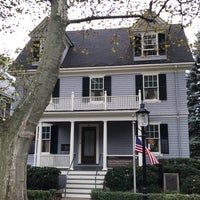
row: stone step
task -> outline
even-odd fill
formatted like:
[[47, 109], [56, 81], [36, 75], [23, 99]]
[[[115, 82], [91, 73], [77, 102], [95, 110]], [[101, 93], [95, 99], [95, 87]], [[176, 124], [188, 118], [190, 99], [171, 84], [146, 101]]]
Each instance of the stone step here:
[[90, 198], [90, 196], [92, 189], [99, 188], [99, 189], [103, 188], [104, 179], [106, 172], [104, 171], [97, 171], [99, 172], [93, 171], [69, 171], [69, 173], [67, 175], [67, 179], [66, 188], [63, 192], [63, 196], [69, 197], [72, 198]]
[[[67, 183], [73, 184], [77, 183], [84, 184], [94, 184], [95, 182], [94, 178], [93, 180], [88, 179], [90, 180], [83, 180], [77, 179], [79, 180], [75, 179], [69, 179], [68, 178]], [[96, 179], [96, 184], [103, 184], [104, 182], [104, 178], [100, 179], [98, 179], [100, 178]]]

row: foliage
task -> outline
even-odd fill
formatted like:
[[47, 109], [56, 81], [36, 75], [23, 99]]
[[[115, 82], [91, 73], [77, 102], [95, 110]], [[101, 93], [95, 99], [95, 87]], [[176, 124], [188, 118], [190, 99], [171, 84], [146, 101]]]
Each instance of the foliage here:
[[133, 178], [132, 168], [128, 167], [116, 167], [106, 173], [105, 180], [106, 186], [110, 188], [111, 191], [128, 191], [132, 189], [133, 185]]
[[[163, 192], [163, 173], [179, 173], [180, 191], [183, 193], [191, 194], [196, 193], [200, 194], [200, 160], [194, 159], [184, 159], [178, 158], [180, 159], [163, 159], [159, 160], [160, 164], [158, 165], [146, 165], [147, 173], [147, 186], [148, 193]], [[105, 181], [105, 186], [107, 187], [112, 191], [131, 191], [133, 184], [133, 176], [131, 167], [116, 167], [111, 170], [106, 174]], [[143, 183], [142, 176], [142, 167], [137, 167], [136, 171], [137, 191], [142, 193], [142, 187]]]
[[28, 190], [27, 192], [28, 196], [28, 199], [31, 200], [54, 200], [55, 198], [55, 194], [56, 190], [45, 191], [41, 190]]
[[194, 157], [199, 155], [200, 153], [200, 70], [198, 65], [196, 64], [195, 64], [190, 71], [187, 76], [187, 89], [189, 116], [189, 129], [190, 141], [190, 145], [191, 157]]
[[39, 168], [41, 167], [28, 167], [27, 172], [27, 188], [31, 190], [41, 190], [58, 189], [59, 187], [59, 178], [60, 170], [56, 168], [45, 167]]
[[190, 147], [191, 157], [194, 157], [199, 156], [200, 152], [200, 64], [199, 66], [200, 58], [200, 31], [197, 35], [197, 39], [194, 48], [193, 52], [194, 56], [195, 64], [187, 75], [187, 89], [189, 116], [189, 127], [190, 143]]
[[[91, 200], [133, 200], [131, 199], [137, 200], [141, 200], [142, 196], [142, 194], [141, 193], [125, 192], [104, 192], [98, 189], [93, 189], [91, 195]], [[200, 199], [200, 195], [192, 194], [193, 195], [179, 194], [173, 193], [175, 194], [157, 193], [150, 193], [152, 194], [148, 194], [148, 200], [196, 200]]]

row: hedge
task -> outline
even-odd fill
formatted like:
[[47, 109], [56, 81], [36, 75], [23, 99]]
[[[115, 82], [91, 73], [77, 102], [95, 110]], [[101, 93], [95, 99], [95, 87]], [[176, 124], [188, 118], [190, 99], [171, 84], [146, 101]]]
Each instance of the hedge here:
[[[200, 160], [190, 159], [177, 159], [159, 159], [160, 165], [146, 165], [147, 175], [147, 187], [148, 193], [158, 193], [163, 192], [163, 173], [179, 173], [180, 192], [186, 194], [200, 194]], [[107, 172], [105, 179], [105, 187], [112, 191], [131, 191], [133, 186], [133, 182], [132, 167], [116, 167]], [[137, 167], [136, 171], [137, 188], [137, 192], [142, 193], [142, 187], [143, 183], [142, 178], [142, 167]]]
[[[91, 193], [91, 200], [140, 200], [142, 199], [142, 195], [141, 193], [125, 192], [104, 192], [98, 189], [94, 189]], [[148, 195], [148, 200], [198, 200], [200, 199], [200, 195], [194, 194], [189, 195], [185, 194], [175, 194], [157, 193], [151, 193], [149, 194]]]
[[47, 191], [41, 190], [29, 190], [27, 191], [28, 197], [28, 199], [31, 200], [54, 200], [55, 198], [55, 196], [56, 190], [51, 190]]
[[47, 167], [28, 167], [27, 170], [27, 189], [32, 190], [46, 190], [55, 189], [59, 189], [59, 174], [61, 173], [59, 169], [55, 168]]

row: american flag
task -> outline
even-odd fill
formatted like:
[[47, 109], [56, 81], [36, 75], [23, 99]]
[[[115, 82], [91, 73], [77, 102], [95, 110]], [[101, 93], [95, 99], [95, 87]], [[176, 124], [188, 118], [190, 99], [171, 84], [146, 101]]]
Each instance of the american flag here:
[[[150, 162], [152, 165], [157, 164], [159, 164], [159, 162], [156, 158], [149, 150], [146, 146], [145, 148], [145, 152], [148, 157], [149, 157], [150, 161]], [[139, 153], [142, 153], [143, 152], [143, 148], [141, 140], [136, 136], [136, 144], [135, 151]]]

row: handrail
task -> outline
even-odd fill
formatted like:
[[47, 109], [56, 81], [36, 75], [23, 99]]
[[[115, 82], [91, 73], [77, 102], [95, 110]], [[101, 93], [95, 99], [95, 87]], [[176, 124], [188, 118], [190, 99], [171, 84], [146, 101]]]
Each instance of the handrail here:
[[75, 152], [72, 160], [67, 171], [66, 175], [68, 175], [72, 165], [74, 163], [75, 155], [76, 155]]
[[[95, 178], [95, 190], [96, 188], [96, 184], [98, 172], [99, 171], [97, 167], [96, 169]], [[102, 158], [102, 153], [100, 154], [99, 155], [99, 164], [100, 166], [101, 156]]]
[[66, 178], [65, 191], [65, 198], [66, 196], [66, 191], [67, 187], [66, 189], [67, 181], [67, 177], [71, 168], [71, 167], [74, 162], [75, 156], [76, 154], [74, 152], [73, 157], [73, 158], [70, 164], [66, 174]]

